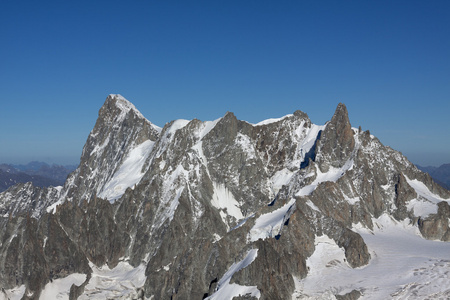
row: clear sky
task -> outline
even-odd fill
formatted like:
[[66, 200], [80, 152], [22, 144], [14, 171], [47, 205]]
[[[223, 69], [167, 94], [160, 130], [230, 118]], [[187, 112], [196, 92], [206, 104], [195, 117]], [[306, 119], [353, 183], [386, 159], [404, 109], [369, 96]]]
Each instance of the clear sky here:
[[314, 123], [322, 124], [331, 119], [338, 102], [346, 103], [352, 126], [368, 129], [385, 144], [402, 152], [413, 162], [423, 165], [438, 165], [450, 162], [450, 1], [113, 1], [6, 1], [0, 1], [0, 162], [17, 163], [40, 160], [52, 163], [78, 163], [82, 148], [96, 120], [98, 111], [109, 93], [118, 93], [128, 99], [152, 122], [160, 126], [174, 119], [215, 120], [231, 110], [240, 119], [253, 123], [269, 118], [281, 117], [298, 109], [306, 112]]

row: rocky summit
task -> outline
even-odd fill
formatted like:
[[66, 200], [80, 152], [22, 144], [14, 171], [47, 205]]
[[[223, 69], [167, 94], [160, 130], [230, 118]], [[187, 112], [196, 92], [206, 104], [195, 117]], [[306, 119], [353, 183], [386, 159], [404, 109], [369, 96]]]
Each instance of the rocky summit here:
[[[120, 95], [109, 95], [100, 110], [97, 121], [84, 146], [79, 166], [67, 179], [63, 187], [38, 188], [29, 183], [15, 185], [0, 195], [0, 299], [343, 299], [401, 297], [423, 293], [445, 297], [450, 295], [450, 282], [443, 269], [450, 267], [450, 192], [434, 182], [429, 175], [420, 171], [399, 152], [387, 147], [367, 131], [352, 127], [345, 104], [339, 104], [330, 121], [323, 125], [313, 124], [305, 112], [298, 111], [284, 117], [253, 124], [239, 120], [230, 111], [215, 121], [175, 120], [161, 128], [151, 123], [128, 101]], [[427, 279], [433, 278], [440, 283], [434, 290]], [[391, 271], [401, 275], [385, 280]], [[400, 265], [409, 258], [408, 266]]]

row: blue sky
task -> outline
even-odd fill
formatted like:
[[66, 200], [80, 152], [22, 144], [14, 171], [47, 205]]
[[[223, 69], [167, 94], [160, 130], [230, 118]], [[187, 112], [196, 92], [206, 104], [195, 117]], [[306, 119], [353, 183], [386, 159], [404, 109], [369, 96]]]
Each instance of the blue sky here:
[[314, 123], [323, 124], [331, 118], [338, 103], [346, 103], [352, 126], [368, 129], [385, 144], [404, 153], [412, 162], [424, 165], [439, 165], [450, 161], [450, 1], [53, 1], [0, 1], [0, 162], [25, 163], [31, 160], [41, 160], [53, 163], [78, 163], [82, 148], [96, 120], [98, 111], [109, 93], [119, 93], [128, 99], [151, 121], [160, 126], [176, 118], [213, 120], [232, 110], [239, 119], [255, 123], [268, 118], [281, 117], [298, 109], [306, 112]]

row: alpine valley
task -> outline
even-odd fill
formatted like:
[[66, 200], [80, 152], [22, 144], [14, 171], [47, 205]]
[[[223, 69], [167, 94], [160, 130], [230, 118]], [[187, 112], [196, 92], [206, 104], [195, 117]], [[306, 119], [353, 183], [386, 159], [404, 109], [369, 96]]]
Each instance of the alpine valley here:
[[175, 120], [161, 128], [148, 121], [133, 105], [120, 95], [109, 95], [100, 110], [97, 121], [85, 144], [78, 168], [68, 176], [64, 186], [41, 188], [28, 183], [15, 185], [0, 194], [0, 299], [368, 299], [450, 299], [450, 192], [434, 182], [429, 175], [419, 170], [400, 153], [384, 145], [367, 131], [352, 127], [344, 104], [339, 104], [330, 121], [323, 125], [313, 124], [305, 113], [298, 111], [284, 117], [253, 124], [238, 120], [230, 111], [215, 121]]

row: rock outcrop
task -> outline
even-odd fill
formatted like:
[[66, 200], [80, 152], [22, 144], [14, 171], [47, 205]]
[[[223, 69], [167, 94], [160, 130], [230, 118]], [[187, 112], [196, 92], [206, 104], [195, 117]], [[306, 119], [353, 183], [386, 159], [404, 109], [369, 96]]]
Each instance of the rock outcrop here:
[[[289, 299], [296, 288], [295, 280], [308, 276], [307, 259], [314, 253], [316, 236], [327, 236], [343, 249], [346, 263], [354, 269], [370, 263], [370, 252], [362, 236], [352, 229], [355, 223], [372, 229], [372, 219], [384, 214], [417, 223], [423, 235], [429, 239], [449, 240], [450, 193], [436, 184], [398, 152], [384, 145], [368, 132], [352, 128], [345, 105], [339, 104], [330, 122], [322, 126], [313, 124], [305, 113], [299, 111], [280, 119], [270, 120], [254, 125], [238, 120], [231, 112], [212, 122], [175, 120], [160, 128], [145, 119], [133, 105], [119, 95], [110, 95], [100, 110], [97, 122], [86, 142], [78, 169], [71, 174], [63, 187], [52, 189], [41, 189], [28, 185], [18, 185], [0, 194], [0, 285], [6, 289], [26, 285], [24, 298], [37, 299], [48, 282], [75, 273], [87, 274], [85, 283], [70, 289], [71, 300], [81, 296], [90, 280], [93, 266], [114, 268], [122, 261], [136, 267], [145, 265], [145, 282], [134, 294], [155, 299], [212, 299], [230, 285], [239, 286], [243, 294], [234, 295], [241, 299]], [[441, 200], [435, 203], [437, 213], [423, 216], [415, 214], [414, 203], [427, 198], [421, 189], [426, 189]], [[355, 300], [361, 292], [355, 291], [339, 297]]]

